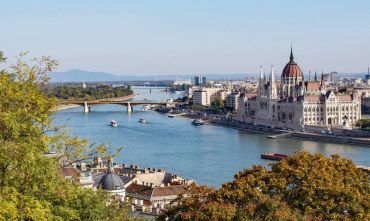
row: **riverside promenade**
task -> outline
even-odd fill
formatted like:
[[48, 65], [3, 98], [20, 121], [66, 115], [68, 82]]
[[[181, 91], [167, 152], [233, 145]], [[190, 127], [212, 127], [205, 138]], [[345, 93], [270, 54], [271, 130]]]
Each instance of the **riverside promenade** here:
[[278, 129], [259, 125], [248, 124], [228, 119], [219, 118], [215, 117], [208, 117], [200, 116], [199, 113], [186, 113], [188, 114], [183, 114], [179, 117], [183, 117], [193, 119], [201, 119], [210, 123], [216, 125], [242, 130], [254, 133], [273, 134], [278, 135], [277, 138], [282, 137], [294, 138], [299, 139], [316, 141], [329, 143], [348, 144], [353, 145], [370, 146], [370, 133], [364, 133], [361, 131], [341, 130], [336, 130], [337, 133], [331, 135], [318, 133], [289, 130]]

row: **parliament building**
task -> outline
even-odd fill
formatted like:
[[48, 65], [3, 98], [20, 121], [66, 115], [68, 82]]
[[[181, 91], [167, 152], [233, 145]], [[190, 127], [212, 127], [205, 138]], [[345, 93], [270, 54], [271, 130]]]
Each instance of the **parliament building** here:
[[303, 73], [298, 65], [294, 60], [293, 52], [291, 48], [290, 60], [283, 69], [281, 76], [280, 81], [276, 81], [273, 67], [271, 67], [271, 72], [267, 80], [264, 74], [261, 66], [259, 76], [257, 94], [245, 94], [240, 97], [237, 119], [244, 122], [274, 127], [302, 129], [306, 125], [330, 128], [352, 128], [361, 117], [361, 101], [360, 96], [355, 93], [351, 94], [347, 94], [339, 93], [332, 89], [326, 89], [322, 77], [319, 81], [315, 73], [315, 78], [305, 81]]

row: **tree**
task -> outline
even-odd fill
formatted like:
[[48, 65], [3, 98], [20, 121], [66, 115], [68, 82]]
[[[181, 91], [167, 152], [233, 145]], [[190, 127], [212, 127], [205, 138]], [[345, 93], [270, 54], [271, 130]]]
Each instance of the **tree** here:
[[223, 109], [225, 105], [224, 104], [224, 103], [220, 97], [216, 97], [214, 100], [214, 101], [211, 102], [211, 106], [218, 109]]
[[[44, 57], [34, 61], [37, 65], [29, 65], [24, 60], [25, 52], [18, 59], [16, 64], [9, 69], [0, 70], [0, 210], [0, 220], [124, 220], [128, 218], [125, 208], [119, 202], [112, 202], [107, 206], [108, 195], [102, 191], [95, 191], [84, 189], [67, 181], [59, 175], [59, 165], [58, 158], [48, 158], [43, 155], [52, 148], [71, 160], [77, 160], [86, 156], [85, 151], [89, 148], [84, 142], [77, 138], [71, 138], [51, 125], [51, 110], [55, 103], [54, 99], [46, 97], [41, 90], [47, 82], [47, 74], [57, 66], [58, 62], [48, 57]], [[88, 150], [104, 154], [106, 149], [101, 145]], [[4, 56], [0, 52], [0, 61], [5, 62]]]
[[[272, 165], [270, 170], [258, 165], [235, 174], [234, 181], [225, 184], [217, 191], [203, 187], [199, 189], [193, 189], [192, 193], [189, 198], [180, 198], [168, 209], [167, 216], [173, 219], [182, 220], [194, 220], [194, 216], [202, 220], [370, 220], [370, 190], [368, 174], [356, 168], [350, 160], [334, 155], [329, 159], [320, 154], [312, 155], [306, 152], [300, 152]], [[223, 213], [219, 213], [215, 207], [222, 208]]]

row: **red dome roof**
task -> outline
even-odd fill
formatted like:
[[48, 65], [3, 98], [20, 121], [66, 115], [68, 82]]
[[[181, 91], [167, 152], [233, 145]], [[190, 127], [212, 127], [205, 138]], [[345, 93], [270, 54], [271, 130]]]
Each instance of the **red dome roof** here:
[[294, 57], [291, 49], [290, 61], [289, 61], [286, 65], [283, 70], [282, 75], [282, 77], [302, 77], [303, 75], [303, 74], [300, 68], [296, 62], [294, 62]]

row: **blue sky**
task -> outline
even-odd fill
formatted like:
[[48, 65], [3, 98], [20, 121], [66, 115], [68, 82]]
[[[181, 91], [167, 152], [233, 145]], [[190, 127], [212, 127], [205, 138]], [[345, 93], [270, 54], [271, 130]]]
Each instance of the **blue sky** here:
[[34, 1], [0, 0], [0, 48], [10, 59], [22, 51], [29, 51], [32, 56], [50, 55], [61, 61], [60, 71], [76, 68], [94, 71], [103, 71], [118, 74], [164, 74], [223, 73], [257, 73], [260, 65], [267, 67], [273, 64], [279, 73], [289, 58], [290, 46], [292, 41], [296, 60], [305, 73], [309, 70], [348, 72], [365, 72], [370, 64], [370, 1], [315, 0], [307, 1], [269, 0], [241, 1], [195, 0], [172, 1], [168, 0], [96, 1], [92, 0]]

